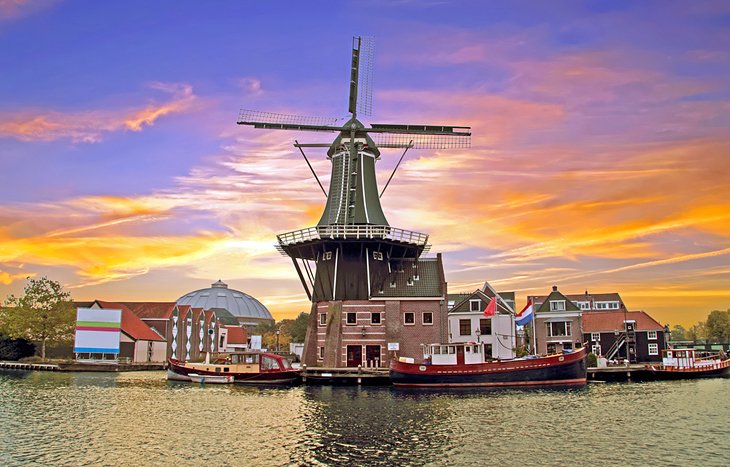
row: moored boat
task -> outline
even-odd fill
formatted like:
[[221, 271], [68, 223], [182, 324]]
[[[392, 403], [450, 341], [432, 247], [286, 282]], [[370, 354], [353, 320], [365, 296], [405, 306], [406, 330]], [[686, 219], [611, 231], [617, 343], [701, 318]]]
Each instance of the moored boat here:
[[719, 353], [702, 355], [703, 352], [695, 349], [668, 349], [663, 351], [662, 360], [662, 364], [650, 364], [646, 366], [654, 378], [659, 379], [689, 379], [702, 378], [725, 377], [730, 376], [730, 359], [722, 358]]
[[249, 351], [223, 354], [217, 354], [212, 357], [207, 357], [205, 362], [187, 362], [171, 358], [168, 363], [167, 379], [174, 380], [205, 382], [229, 382], [219, 378], [220, 381], [214, 381], [209, 377], [232, 377], [232, 383], [259, 384], [291, 384], [298, 381], [300, 370], [293, 368], [289, 360], [278, 355], [264, 352]]
[[234, 382], [234, 377], [231, 375], [203, 375], [192, 373], [188, 375], [188, 376], [192, 382], [200, 383], [215, 384], [229, 384]]
[[431, 344], [424, 346], [424, 361], [416, 362], [412, 359], [402, 357], [392, 362], [390, 368], [390, 375], [393, 385], [407, 387], [509, 387], [559, 385], [585, 385], [587, 381], [586, 363], [587, 349], [583, 347], [573, 352], [544, 356], [533, 356], [504, 360], [496, 360], [484, 361], [482, 345], [473, 343], [461, 344]]

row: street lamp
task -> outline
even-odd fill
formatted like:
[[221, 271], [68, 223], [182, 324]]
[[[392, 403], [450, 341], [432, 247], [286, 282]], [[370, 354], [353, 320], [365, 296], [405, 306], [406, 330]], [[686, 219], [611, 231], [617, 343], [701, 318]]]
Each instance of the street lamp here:
[[276, 335], [276, 351], [279, 352], [280, 350], [279, 343], [280, 329], [277, 329], [275, 333]]
[[477, 328], [475, 332], [475, 333], [477, 337], [477, 341], [480, 345], [481, 342], [480, 341], [481, 332], [480, 328]]

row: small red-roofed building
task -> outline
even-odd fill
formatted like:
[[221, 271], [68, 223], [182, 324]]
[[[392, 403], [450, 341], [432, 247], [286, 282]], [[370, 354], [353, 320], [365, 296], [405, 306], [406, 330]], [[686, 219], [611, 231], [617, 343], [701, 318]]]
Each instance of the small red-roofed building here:
[[667, 341], [664, 327], [650, 316], [643, 311], [596, 311], [582, 314], [583, 328], [583, 339], [595, 355], [607, 358], [608, 360], [623, 359], [639, 362], [657, 362], [661, 361], [662, 350], [666, 349]]
[[148, 326], [125, 305], [121, 303], [101, 301], [97, 300], [88, 308], [93, 309], [108, 309], [121, 310], [121, 320], [119, 354], [119, 359], [126, 359], [134, 363], [161, 363], [166, 361], [167, 357], [165, 337]]

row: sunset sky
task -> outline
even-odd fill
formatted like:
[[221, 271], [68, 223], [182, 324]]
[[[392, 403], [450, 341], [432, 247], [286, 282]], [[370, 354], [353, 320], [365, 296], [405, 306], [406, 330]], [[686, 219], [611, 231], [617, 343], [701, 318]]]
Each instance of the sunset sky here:
[[[376, 38], [373, 115], [363, 122], [469, 125], [474, 130], [471, 149], [410, 151], [381, 201], [391, 226], [429, 233], [433, 252], [443, 252], [449, 291], [472, 291], [486, 280], [499, 290], [515, 290], [521, 307], [527, 294], [547, 294], [555, 283], [564, 293], [619, 292], [631, 310], [645, 310], [663, 323], [692, 325], [714, 309], [730, 309], [730, 2], [612, 1], [507, 2], [459, 1], [218, 2], [176, 1], [134, 2], [0, 0], [0, 298], [21, 292], [28, 276], [45, 276], [62, 282], [75, 299], [171, 301], [220, 279], [262, 301], [279, 320], [309, 309], [292, 263], [274, 249], [275, 234], [315, 225], [325, 200], [293, 142], [329, 142], [335, 135], [258, 130], [235, 125], [239, 108], [338, 118], [346, 117], [351, 37], [359, 34]], [[384, 149], [377, 171], [381, 188], [401, 153]], [[307, 151], [326, 188], [330, 166], [322, 150]]]

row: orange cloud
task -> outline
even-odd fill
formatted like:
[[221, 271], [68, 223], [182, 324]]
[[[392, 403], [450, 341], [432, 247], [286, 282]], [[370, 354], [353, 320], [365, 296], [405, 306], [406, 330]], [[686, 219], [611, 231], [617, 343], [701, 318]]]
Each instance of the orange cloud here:
[[160, 117], [173, 113], [178, 113], [190, 109], [196, 98], [190, 85], [184, 84], [153, 83], [149, 86], [173, 96], [168, 102], [150, 104], [142, 107], [123, 110], [101, 110], [63, 113], [56, 111], [16, 111], [12, 113], [7, 112], [0, 114], [0, 137], [11, 137], [24, 141], [51, 141], [59, 139], [70, 139], [74, 142], [92, 143], [99, 142], [105, 133], [120, 131], [141, 131], [144, 127], [153, 125]]

